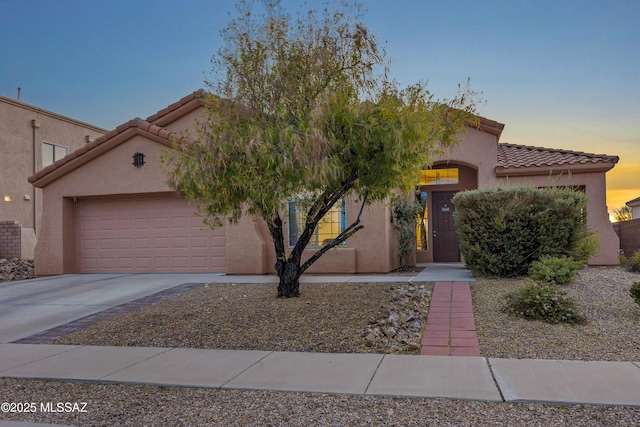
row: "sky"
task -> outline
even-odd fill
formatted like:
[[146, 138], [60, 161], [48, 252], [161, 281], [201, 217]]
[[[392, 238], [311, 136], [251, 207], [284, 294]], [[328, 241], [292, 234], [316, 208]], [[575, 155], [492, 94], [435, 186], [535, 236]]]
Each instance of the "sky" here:
[[[478, 1], [386, 0], [364, 1], [364, 22], [385, 46], [391, 61], [391, 74], [402, 86], [422, 81], [438, 99], [453, 98], [469, 78], [473, 89], [481, 93], [483, 103], [478, 106], [478, 114], [507, 125], [499, 141], [620, 156], [620, 161], [607, 175], [607, 202], [610, 212], [640, 195], [640, 0], [488, 0]], [[0, 95], [15, 98], [19, 86], [23, 102], [108, 129], [134, 118], [150, 115], [202, 87], [211, 70], [210, 59], [222, 45], [220, 34], [235, 10], [233, 0], [121, 0], [99, 1], [75, 0], [0, 0]], [[302, 1], [284, 0], [283, 5], [292, 12], [298, 9]], [[311, 0], [307, 4], [316, 7], [323, 3]]]

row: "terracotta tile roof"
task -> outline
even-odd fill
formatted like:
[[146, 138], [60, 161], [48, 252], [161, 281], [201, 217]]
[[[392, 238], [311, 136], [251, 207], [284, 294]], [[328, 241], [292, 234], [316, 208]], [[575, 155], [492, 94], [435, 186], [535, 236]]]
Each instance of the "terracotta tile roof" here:
[[503, 130], [504, 130], [505, 124], [492, 120], [482, 116], [478, 116], [479, 120], [479, 124], [478, 128], [484, 131], [492, 134], [498, 136], [498, 140]]
[[76, 150], [59, 160], [34, 174], [27, 179], [31, 183], [35, 183], [45, 177], [54, 173], [64, 167], [65, 170], [63, 174], [72, 170], [105, 151], [110, 142], [122, 137], [130, 138], [124, 134], [141, 134], [155, 138], [160, 138], [167, 146], [171, 146], [173, 135], [177, 136], [174, 132], [151, 123], [140, 118], [136, 118], [127, 122], [108, 132], [104, 135]]
[[204, 99], [208, 93], [203, 89], [199, 89], [184, 97], [150, 116], [145, 120], [150, 123], [154, 123], [162, 120], [172, 113], [175, 112], [183, 107], [191, 105], [190, 110], [197, 108], [203, 105]]
[[576, 165], [601, 164], [616, 164], [620, 157], [601, 154], [596, 154], [567, 150], [503, 143], [498, 143], [498, 167], [505, 168], [538, 167], [543, 167], [564, 166], [568, 167]]

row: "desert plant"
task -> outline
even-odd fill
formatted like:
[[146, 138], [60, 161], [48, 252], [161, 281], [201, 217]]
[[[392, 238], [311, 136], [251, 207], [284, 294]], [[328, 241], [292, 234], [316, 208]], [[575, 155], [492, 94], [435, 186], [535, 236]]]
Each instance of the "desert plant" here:
[[598, 239], [590, 236], [586, 229], [586, 195], [571, 189], [553, 188], [542, 189], [529, 187], [513, 187], [459, 192], [453, 199], [456, 209], [454, 217], [460, 248], [468, 267], [477, 275], [509, 277], [526, 274], [531, 263], [545, 256], [558, 257], [571, 257], [582, 260], [592, 256], [597, 249]]
[[629, 258], [626, 267], [627, 270], [633, 272], [640, 272], [640, 250], [638, 250]]
[[571, 258], [543, 257], [543, 258], [532, 263], [528, 272], [529, 277], [534, 280], [555, 284], [565, 284], [571, 282], [573, 279], [577, 270], [585, 264], [580, 261], [576, 261]]
[[640, 281], [636, 282], [634, 282], [630, 289], [630, 294], [636, 303], [640, 306]]
[[579, 238], [576, 242], [574, 248], [568, 253], [572, 258], [577, 261], [582, 261], [584, 265], [592, 256], [596, 255], [600, 248], [600, 238], [598, 234], [588, 232], [585, 230], [582, 231], [583, 237]]
[[505, 311], [511, 314], [533, 320], [541, 320], [552, 324], [563, 323], [578, 324], [584, 322], [584, 318], [577, 313], [575, 306], [572, 300], [567, 297], [565, 292], [559, 290], [552, 286], [543, 284], [531, 284], [506, 295], [506, 300]]
[[417, 202], [412, 203], [399, 196], [394, 196], [391, 201], [392, 213], [394, 228], [398, 232], [399, 250], [399, 254], [400, 270], [407, 270], [410, 255], [416, 250], [416, 221], [419, 215], [422, 211], [422, 206]]
[[618, 256], [619, 260], [619, 266], [626, 269], [629, 262], [629, 260], [624, 254], [620, 253]]

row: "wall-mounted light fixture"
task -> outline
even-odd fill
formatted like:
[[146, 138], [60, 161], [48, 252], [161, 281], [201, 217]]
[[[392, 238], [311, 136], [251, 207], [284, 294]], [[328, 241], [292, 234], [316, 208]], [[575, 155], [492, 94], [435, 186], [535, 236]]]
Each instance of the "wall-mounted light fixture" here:
[[13, 197], [9, 195], [5, 195], [4, 197], [4, 201], [7, 202], [13, 202]]
[[144, 157], [145, 159], [145, 155], [143, 153], [137, 152], [132, 156], [133, 158], [133, 162], [132, 164], [136, 167], [141, 167], [145, 164]]

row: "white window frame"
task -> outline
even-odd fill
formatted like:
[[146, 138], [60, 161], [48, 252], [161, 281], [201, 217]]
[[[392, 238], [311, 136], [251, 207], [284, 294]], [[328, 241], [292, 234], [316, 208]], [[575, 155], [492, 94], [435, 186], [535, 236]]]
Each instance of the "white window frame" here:
[[[41, 147], [41, 163], [43, 168], [48, 166], [52, 164], [69, 154], [69, 147], [67, 146], [61, 145], [46, 141], [43, 141]], [[45, 158], [44, 153], [47, 146], [53, 150], [52, 153], [53, 162], [45, 164]], [[56, 156], [56, 149], [65, 149], [65, 154], [61, 157]]]

